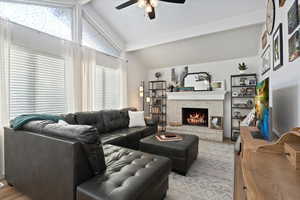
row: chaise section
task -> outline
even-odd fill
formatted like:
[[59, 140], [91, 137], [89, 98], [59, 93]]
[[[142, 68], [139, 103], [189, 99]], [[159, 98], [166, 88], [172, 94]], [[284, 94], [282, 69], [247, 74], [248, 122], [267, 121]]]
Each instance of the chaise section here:
[[77, 199], [82, 200], [158, 200], [162, 199], [166, 194], [168, 187], [168, 176], [171, 170], [171, 161], [167, 158], [132, 150], [110, 145], [104, 145], [104, 151], [107, 168], [106, 172], [103, 174], [95, 177], [77, 187]]

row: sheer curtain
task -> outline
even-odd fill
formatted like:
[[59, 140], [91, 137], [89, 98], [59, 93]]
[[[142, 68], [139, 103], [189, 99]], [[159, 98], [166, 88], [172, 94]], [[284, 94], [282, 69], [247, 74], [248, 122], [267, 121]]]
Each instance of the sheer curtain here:
[[66, 98], [66, 112], [71, 113], [82, 111], [82, 93], [81, 95], [82, 87], [82, 83], [81, 78], [82, 74], [81, 65], [81, 56], [80, 45], [76, 44], [72, 42], [64, 41], [65, 49], [65, 76], [66, 92], [65, 90]]
[[89, 48], [82, 47], [82, 57], [81, 61], [82, 65], [82, 110], [85, 111], [93, 111], [94, 107], [94, 100], [95, 82], [94, 77], [96, 65], [96, 51]]
[[128, 63], [127, 61], [123, 59], [119, 59], [119, 63], [120, 77], [120, 103], [121, 108], [123, 108], [128, 107], [127, 86], [128, 67]]
[[9, 112], [8, 107], [9, 107], [8, 103], [9, 99], [9, 93], [8, 89], [9, 85], [9, 77], [8, 79], [9, 71], [9, 53], [11, 41], [11, 37], [10, 26], [9, 22], [5, 20], [0, 18], [0, 176], [4, 174], [4, 134], [3, 127], [8, 125], [9, 121]]

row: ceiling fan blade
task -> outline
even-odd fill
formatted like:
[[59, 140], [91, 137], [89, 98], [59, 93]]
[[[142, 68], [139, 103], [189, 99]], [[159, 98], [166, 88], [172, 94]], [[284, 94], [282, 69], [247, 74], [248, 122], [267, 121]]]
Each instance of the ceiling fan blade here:
[[186, 0], [159, 0], [162, 1], [172, 3], [184, 4]]
[[120, 10], [121, 9], [125, 8], [134, 4], [138, 2], [138, 0], [130, 0], [116, 7], [116, 9]]
[[148, 13], [148, 15], [151, 20], [155, 19], [156, 15], [155, 13], [155, 9], [156, 8], [152, 7], [152, 12]]

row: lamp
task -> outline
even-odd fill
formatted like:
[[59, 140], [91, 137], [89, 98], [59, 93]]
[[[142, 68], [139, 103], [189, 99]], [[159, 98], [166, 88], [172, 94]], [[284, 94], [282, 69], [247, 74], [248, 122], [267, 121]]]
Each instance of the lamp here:
[[145, 100], [144, 89], [145, 85], [144, 87], [144, 81], [141, 81], [141, 83], [139, 89], [139, 95], [141, 99], [142, 97], [142, 101], [143, 109], [144, 111], [145, 104], [144, 106]]

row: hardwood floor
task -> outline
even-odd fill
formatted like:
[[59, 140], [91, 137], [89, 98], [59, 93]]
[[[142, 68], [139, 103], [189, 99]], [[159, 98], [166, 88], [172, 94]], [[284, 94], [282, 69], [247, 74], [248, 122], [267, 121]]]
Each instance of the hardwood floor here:
[[14, 188], [7, 185], [6, 182], [2, 181], [0, 181], [2, 183], [4, 183], [4, 187], [0, 188], [0, 199], [3, 200], [30, 200], [29, 198], [15, 190]]

